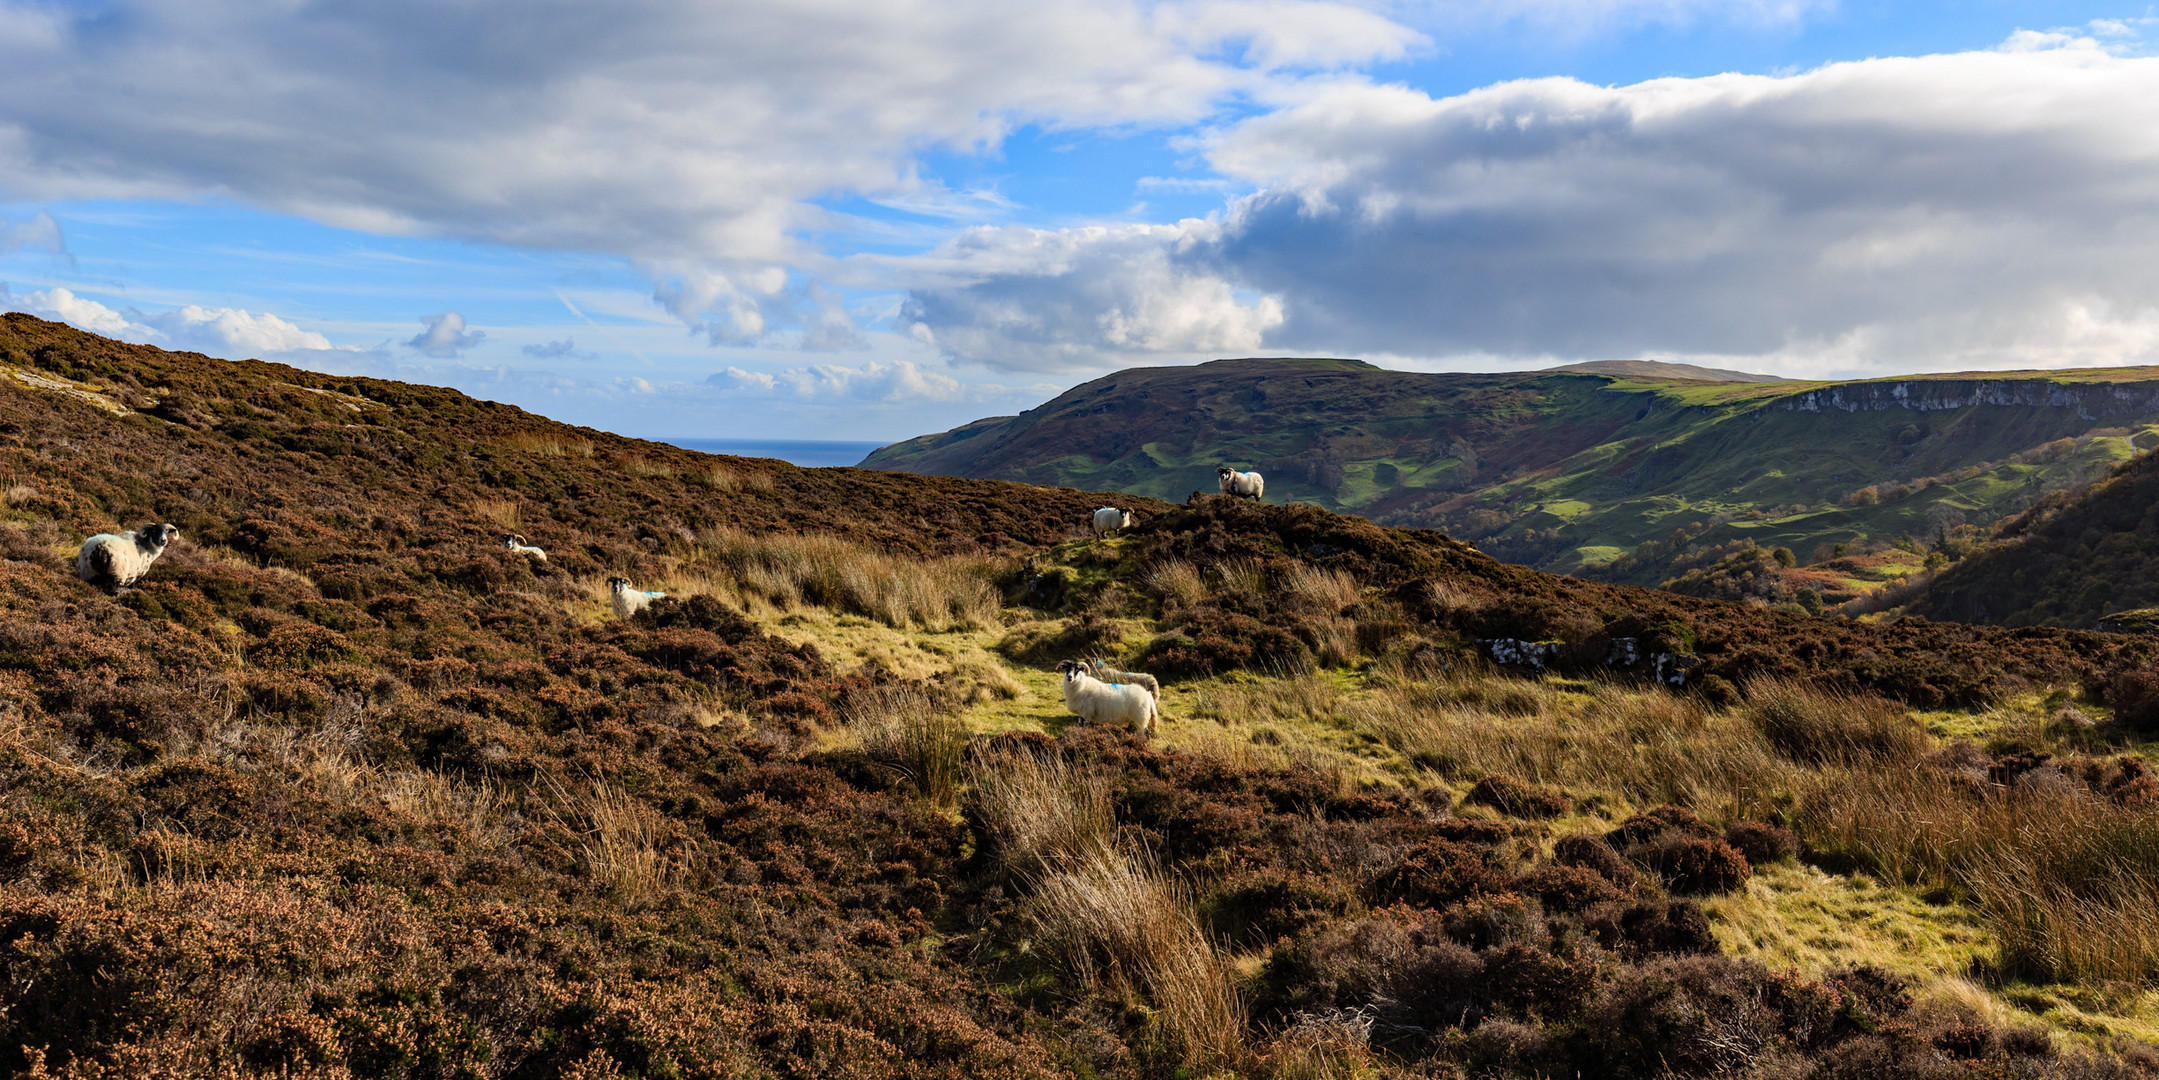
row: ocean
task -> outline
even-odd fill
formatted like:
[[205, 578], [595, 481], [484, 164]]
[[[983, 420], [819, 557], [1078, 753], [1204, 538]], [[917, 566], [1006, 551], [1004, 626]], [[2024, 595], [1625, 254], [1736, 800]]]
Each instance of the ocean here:
[[776, 458], [800, 466], [811, 467], [854, 466], [870, 452], [886, 444], [873, 441], [775, 440], [694, 438], [664, 438], [657, 441], [705, 453], [750, 457]]

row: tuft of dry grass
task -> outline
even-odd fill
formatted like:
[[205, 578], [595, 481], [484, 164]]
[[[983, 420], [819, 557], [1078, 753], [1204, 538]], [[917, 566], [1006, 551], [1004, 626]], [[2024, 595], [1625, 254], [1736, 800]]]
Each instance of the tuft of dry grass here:
[[1046, 952], [1080, 984], [1151, 1003], [1157, 1014], [1158, 1038], [1175, 1058], [1191, 1066], [1234, 1066], [1245, 1058], [1246, 1007], [1227, 965], [1211, 943], [1185, 887], [1152, 862], [1106, 846], [1079, 854], [1066, 868], [1044, 875], [1036, 884], [1032, 920]]
[[1081, 853], [1115, 846], [1116, 827], [1108, 781], [1098, 773], [1079, 769], [1056, 753], [1019, 752], [984, 756], [970, 772], [976, 815], [990, 847], [1007, 873], [1025, 878], [1071, 864]]
[[1982, 787], [1942, 769], [1868, 769], [1824, 771], [1810, 790], [1795, 824], [1811, 848], [1828, 856], [1845, 858], [1892, 881], [1968, 891], [1999, 946], [1999, 966], [2012, 975], [2041, 980], [2146, 986], [2159, 976], [2159, 807], [2121, 804], [2076, 792]]
[[1696, 699], [1675, 697], [1655, 689], [1637, 690], [1606, 685], [1591, 697], [1564, 694], [1552, 685], [1505, 676], [1470, 673], [1427, 680], [1401, 680], [1347, 706], [1341, 714], [1352, 729], [1369, 734], [1419, 767], [1451, 780], [1502, 773], [1535, 783], [1618, 793], [1636, 805], [1677, 803], [1735, 819], [1760, 813], [1792, 788], [1799, 770], [1776, 754], [1762, 734], [1746, 719], [1707, 712]]
[[726, 465], [715, 465], [701, 473], [693, 474], [691, 479], [717, 493], [733, 493], [741, 488], [743, 481], [740, 473]]
[[1291, 566], [1283, 578], [1283, 589], [1290, 599], [1291, 607], [1315, 614], [1336, 615], [1359, 602], [1361, 598], [1361, 588], [1354, 577], [1344, 572], [1300, 562]]
[[886, 686], [860, 696], [847, 717], [866, 755], [905, 777], [920, 797], [942, 808], [957, 804], [970, 734], [964, 721], [951, 710], [941, 708], [919, 689], [905, 686]]
[[643, 478], [670, 479], [678, 475], [677, 470], [670, 466], [641, 457], [630, 457], [625, 460], [623, 467], [629, 474]]
[[37, 496], [37, 490], [33, 486], [22, 484], [13, 484], [6, 489], [5, 496], [6, 504], [11, 507], [23, 505]]
[[1256, 560], [1248, 558], [1232, 558], [1214, 564], [1212, 568], [1218, 576], [1224, 592], [1257, 597], [1266, 595], [1269, 590], [1265, 567]]
[[1164, 600], [1173, 600], [1187, 607], [1197, 605], [1207, 598], [1209, 589], [1199, 570], [1191, 563], [1183, 560], [1169, 560], [1157, 565], [1149, 571], [1146, 579], [1148, 587]]
[[1031, 920], [1046, 954], [1082, 985], [1149, 1002], [1155, 1010], [1162, 1048], [1187, 1065], [1234, 1066], [1244, 1061], [1247, 1011], [1228, 964], [1207, 935], [1188, 890], [1151, 859], [1119, 844], [1106, 780], [1098, 774], [1079, 771], [1054, 753], [1020, 752], [987, 757], [973, 770], [977, 816], [1007, 870], [1032, 884]]
[[595, 449], [591, 442], [550, 433], [525, 431], [514, 433], [503, 440], [506, 446], [526, 452], [548, 457], [591, 457]]
[[723, 527], [706, 530], [699, 538], [705, 556], [733, 574], [744, 590], [784, 609], [806, 603], [867, 617], [898, 629], [916, 626], [932, 631], [995, 628], [1002, 623], [1002, 599], [992, 581], [1003, 564], [997, 559], [967, 556], [922, 559], [893, 555], [828, 534], [753, 534]]
[[616, 900], [632, 906], [674, 886], [682, 878], [682, 867], [666, 850], [670, 834], [664, 816], [618, 787], [597, 779], [582, 787], [572, 788], [550, 776], [542, 776], [548, 811], [553, 820], [579, 837], [579, 851], [586, 874]]
[[1791, 679], [1765, 678], [1751, 681], [1746, 689], [1752, 720], [1774, 747], [1790, 759], [1805, 764], [1848, 764], [1871, 761], [1887, 765], [1911, 763], [1926, 751], [1928, 740], [1925, 731], [1900, 705], [1878, 698], [1850, 694]]
[[522, 528], [520, 507], [515, 501], [506, 499], [475, 499], [469, 505], [471, 512], [478, 518], [492, 522], [506, 529], [515, 531]]
[[1477, 593], [1449, 580], [1436, 578], [1426, 582], [1425, 593], [1436, 613], [1442, 617], [1463, 614], [1473, 614], [1489, 607], [1489, 601]]

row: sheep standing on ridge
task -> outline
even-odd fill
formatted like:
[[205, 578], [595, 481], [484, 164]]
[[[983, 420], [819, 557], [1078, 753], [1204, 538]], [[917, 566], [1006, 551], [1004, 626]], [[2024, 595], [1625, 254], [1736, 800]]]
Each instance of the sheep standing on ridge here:
[[1093, 530], [1098, 537], [1105, 533], [1135, 525], [1137, 521], [1134, 511], [1125, 508], [1105, 507], [1095, 510], [1092, 517]]
[[535, 557], [541, 561], [547, 561], [547, 556], [544, 550], [536, 546], [531, 546], [521, 534], [511, 533], [505, 536], [505, 546], [509, 551], [531, 557]]
[[78, 575], [83, 581], [114, 595], [141, 579], [180, 531], [173, 525], [152, 523], [124, 533], [92, 535], [81, 547], [78, 557]]
[[1147, 673], [1126, 671], [1110, 668], [1101, 658], [1091, 658], [1083, 662], [1083, 667], [1093, 677], [1105, 683], [1141, 686], [1160, 700], [1160, 686], [1156, 677]]
[[1256, 502], [1261, 499], [1264, 489], [1264, 477], [1258, 472], [1239, 472], [1228, 467], [1218, 467], [1218, 480], [1221, 493], [1232, 496], [1252, 499]]
[[663, 592], [649, 592], [632, 589], [627, 578], [617, 576], [607, 579], [613, 609], [619, 618], [628, 619], [647, 607], [656, 599], [664, 598], [667, 594]]
[[1066, 660], [1058, 665], [1063, 678], [1063, 691], [1068, 710], [1089, 724], [1124, 723], [1144, 739], [1150, 737], [1159, 713], [1156, 697], [1142, 686], [1105, 683], [1089, 675], [1079, 661]]

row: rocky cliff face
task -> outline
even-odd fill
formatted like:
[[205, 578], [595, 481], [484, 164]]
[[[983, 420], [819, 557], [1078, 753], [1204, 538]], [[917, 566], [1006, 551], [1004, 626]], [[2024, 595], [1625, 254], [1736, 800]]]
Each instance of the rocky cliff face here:
[[1850, 413], [1896, 409], [1930, 412], [1985, 406], [2072, 409], [2078, 418], [2095, 421], [2112, 417], [2145, 416], [2159, 411], [2159, 380], [2084, 384], [2025, 379], [1989, 379], [1985, 380], [1921, 380], [1843, 384], [1802, 392], [1777, 401], [1772, 407], [1793, 412], [1840, 411]]

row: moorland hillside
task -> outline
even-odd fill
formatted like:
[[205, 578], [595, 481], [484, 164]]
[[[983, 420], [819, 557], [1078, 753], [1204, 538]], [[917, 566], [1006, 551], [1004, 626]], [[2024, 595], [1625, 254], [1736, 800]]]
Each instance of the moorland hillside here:
[[1392, 525], [1440, 528], [1504, 559], [1550, 571], [1656, 586], [1749, 547], [1787, 549], [1822, 570], [1803, 585], [1844, 601], [1895, 575], [1862, 563], [1824, 565], [1908, 538], [1939, 539], [1959, 526], [1982, 527], [2101, 475], [2141, 447], [2159, 444], [2159, 383], [2148, 370], [1930, 375], [1847, 383], [1780, 381], [1674, 365], [1606, 363], [1513, 374], [1429, 374], [1384, 370], [1352, 360], [1254, 359], [1123, 371], [1086, 383], [1018, 416], [993, 418], [882, 448], [863, 462], [873, 468], [1123, 490], [1174, 500], [1214, 487], [1213, 470], [1221, 463], [1265, 472], [1270, 502], [1302, 501]]
[[[2159, 726], [2152, 639], [2078, 631], [1842, 621], [1538, 574], [1431, 531], [1391, 529], [1315, 507], [1147, 503], [1137, 527], [1096, 538], [1081, 525], [1106, 496], [1001, 483], [716, 458], [563, 426], [442, 390], [161, 352], [10, 314], [0, 340], [0, 1071], [65, 1077], [1594, 1076], [2130, 1077], [2159, 1075], [2159, 786], [2137, 749]], [[1161, 676], [1163, 725], [1154, 740], [1070, 722], [1054, 665], [1089, 653]], [[111, 597], [75, 579], [71, 558], [86, 536], [158, 520], [182, 531], [139, 586]], [[609, 610], [611, 575], [670, 595], [628, 619]], [[545, 561], [503, 546], [508, 531], [546, 549]]]
[[[2055, 495], [2003, 525], [1985, 547], [1912, 590], [1910, 610], [1927, 616], [2017, 626], [2044, 624], [2087, 628], [2118, 621], [2121, 613], [2159, 608], [2159, 565], [2153, 561], [2159, 542], [2159, 460], [2147, 453], [2117, 467], [2106, 479], [2085, 488]], [[2137, 622], [2138, 630], [2152, 630], [2148, 619]]]

